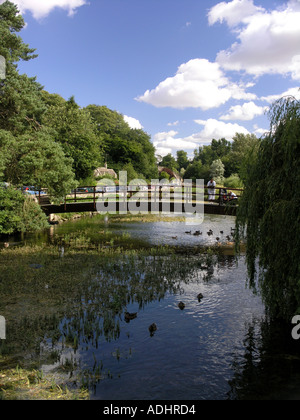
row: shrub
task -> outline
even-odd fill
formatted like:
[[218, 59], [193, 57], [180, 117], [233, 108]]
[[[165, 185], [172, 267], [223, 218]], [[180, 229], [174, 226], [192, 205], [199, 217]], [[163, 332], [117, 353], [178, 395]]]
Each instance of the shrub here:
[[26, 196], [20, 191], [12, 188], [4, 189], [0, 188], [0, 234], [11, 234], [19, 232], [31, 232], [43, 229], [48, 226], [46, 215], [43, 212], [38, 204], [31, 198], [33, 197]]
[[227, 188], [243, 188], [243, 184], [238, 174], [233, 174], [224, 180], [224, 186]]

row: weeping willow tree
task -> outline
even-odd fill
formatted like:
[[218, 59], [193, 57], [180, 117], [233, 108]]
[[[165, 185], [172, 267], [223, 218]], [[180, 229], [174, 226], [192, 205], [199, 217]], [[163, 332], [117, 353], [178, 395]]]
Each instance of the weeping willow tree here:
[[244, 236], [247, 242], [247, 265], [250, 286], [260, 291], [271, 316], [278, 318], [288, 319], [296, 313], [300, 314], [300, 146], [300, 104], [294, 97], [287, 97], [275, 102], [269, 111], [270, 123], [270, 132], [259, 143], [256, 149], [248, 158], [244, 174], [245, 191], [239, 207], [236, 224], [237, 240]]

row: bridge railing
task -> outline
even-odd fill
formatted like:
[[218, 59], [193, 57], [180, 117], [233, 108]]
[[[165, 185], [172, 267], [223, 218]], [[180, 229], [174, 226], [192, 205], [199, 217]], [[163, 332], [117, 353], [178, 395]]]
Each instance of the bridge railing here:
[[[95, 205], [99, 198], [104, 198], [114, 200], [118, 197], [124, 199], [129, 199], [134, 195], [139, 193], [138, 197], [147, 199], [149, 201], [154, 201], [169, 200], [171, 201], [188, 199], [191, 202], [196, 202], [199, 197], [199, 193], [203, 193], [204, 198], [204, 202], [209, 202], [213, 205], [237, 204], [243, 192], [243, 189], [237, 188], [215, 187], [213, 194], [208, 187], [201, 188], [194, 184], [182, 186], [183, 185], [155, 185], [117, 186], [86, 186], [78, 187], [65, 197], [64, 204], [68, 203], [91, 202]], [[49, 203], [49, 198], [45, 189], [35, 191], [35, 196], [40, 205]]]
[[75, 190], [65, 197], [65, 203], [72, 203], [94, 201], [94, 206], [99, 198], [105, 198], [108, 200], [114, 200], [118, 197], [123, 199], [129, 199], [134, 195], [139, 193], [138, 197], [151, 201], [169, 200], [173, 201], [186, 199], [188, 196], [188, 200], [192, 202], [196, 201], [199, 196], [199, 193], [203, 193], [205, 203], [211, 198], [210, 204], [215, 205], [237, 204], [244, 190], [240, 188], [235, 188], [215, 187], [215, 191], [213, 195], [208, 187], [201, 188], [193, 184], [184, 187], [180, 185], [153, 185], [119, 186], [114, 187], [112, 186], [87, 186], [79, 187]]

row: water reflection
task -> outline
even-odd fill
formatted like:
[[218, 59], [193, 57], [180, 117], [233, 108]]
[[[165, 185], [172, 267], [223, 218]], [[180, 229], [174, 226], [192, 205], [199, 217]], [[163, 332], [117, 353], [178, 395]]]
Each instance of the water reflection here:
[[[234, 256], [210, 251], [206, 249], [196, 255], [188, 251], [190, 242], [185, 245], [185, 241], [211, 241], [212, 237], [187, 238], [186, 226], [177, 222], [160, 226], [154, 223], [140, 225], [134, 224], [109, 226], [109, 236], [103, 226], [90, 219], [88, 225], [80, 221], [76, 230], [70, 224], [55, 229], [47, 239], [53, 246], [47, 253], [31, 252], [29, 256], [19, 255], [18, 264], [6, 260], [7, 268], [1, 261], [0, 312], [7, 320], [7, 340], [0, 342], [0, 354], [11, 356], [10, 363], [30, 364], [48, 371], [55, 369], [57, 375], [64, 375], [67, 382], [88, 385], [93, 399], [239, 399], [273, 397], [284, 394], [281, 385], [287, 383], [296, 391], [293, 381], [297, 375], [289, 376], [286, 372], [300, 372], [297, 343], [291, 341], [289, 326], [274, 324], [266, 319], [261, 299], [245, 287], [246, 271], [244, 256], [237, 261]], [[114, 254], [97, 252], [100, 240], [102, 247], [113, 239], [116, 245], [118, 234], [120, 243], [139, 244], [141, 229], [152, 244], [169, 242], [175, 231], [181, 250], [167, 250], [163, 256], [154, 252], [119, 252], [115, 249]], [[218, 218], [207, 221], [200, 229], [229, 232], [232, 225], [231, 217], [224, 224]], [[158, 328], [154, 331], [148, 331], [153, 322]], [[177, 308], [180, 301], [184, 302], [184, 310]], [[130, 320], [125, 313], [136, 314]], [[198, 300], [199, 292], [204, 296]]]

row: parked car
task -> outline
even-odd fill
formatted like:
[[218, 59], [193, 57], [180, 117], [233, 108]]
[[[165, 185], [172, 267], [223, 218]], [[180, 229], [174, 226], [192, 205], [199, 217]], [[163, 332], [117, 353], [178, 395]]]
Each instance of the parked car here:
[[90, 192], [88, 190], [88, 188], [84, 187], [79, 187], [74, 190], [72, 190], [72, 194], [79, 193], [79, 194], [82, 193], [86, 193]]
[[41, 195], [45, 195], [47, 194], [43, 191], [39, 191], [36, 187], [32, 186], [23, 186], [22, 188], [22, 192], [27, 194], [32, 195], [38, 196], [39, 194]]
[[116, 187], [114, 186], [108, 186], [104, 187], [104, 192], [109, 193], [117, 192], [116, 191]]

